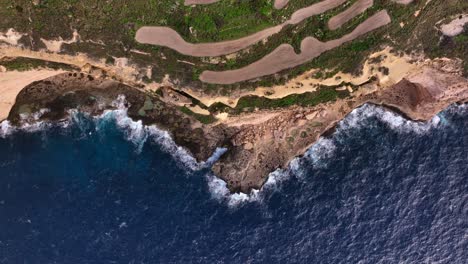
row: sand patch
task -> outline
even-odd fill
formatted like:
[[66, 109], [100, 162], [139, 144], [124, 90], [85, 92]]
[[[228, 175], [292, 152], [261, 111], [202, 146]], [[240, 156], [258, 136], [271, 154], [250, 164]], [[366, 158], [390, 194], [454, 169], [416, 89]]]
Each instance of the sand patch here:
[[41, 40], [46, 46], [48, 51], [56, 53], [60, 53], [61, 52], [61, 48], [63, 44], [70, 44], [75, 43], [81, 38], [76, 30], [73, 32], [73, 36], [72, 39], [68, 40], [63, 40], [60, 36], [58, 40], [48, 40], [41, 38]]
[[415, 0], [393, 0], [393, 2], [400, 4], [407, 5], [413, 2]]
[[11, 28], [5, 33], [0, 33], [0, 42], [5, 42], [11, 45], [18, 45], [18, 41], [25, 35], [15, 31], [13, 28]]
[[466, 24], [468, 24], [468, 14], [464, 14], [458, 16], [450, 22], [441, 26], [440, 29], [442, 33], [446, 36], [453, 37], [458, 35], [462, 33]]
[[187, 106], [186, 107], [196, 114], [207, 115], [207, 116], [211, 114], [210, 113], [208, 110], [202, 108], [198, 105], [197, 105], [193, 107]]
[[313, 59], [317, 57], [324, 52], [338, 47], [343, 44], [353, 40], [367, 33], [390, 23], [391, 19], [386, 11], [384, 10], [375, 14], [356, 27], [352, 32], [340, 38], [326, 42], [322, 42], [317, 39], [312, 37], [308, 37], [303, 40], [301, 44], [301, 54], [296, 54], [293, 47], [288, 44], [282, 44], [272, 52], [256, 62], [242, 68], [234, 70], [222, 71], [218, 72], [212, 71], [204, 71], [200, 76], [200, 80], [207, 83], [218, 84], [231, 84], [261, 77], [279, 72], [283, 70], [295, 67]]
[[17, 96], [21, 91], [25, 87], [33, 82], [41, 80], [63, 73], [63, 71], [58, 71], [38, 70], [36, 71], [31, 71], [19, 72], [15, 71], [11, 72], [0, 72], [0, 121], [1, 121], [7, 118], [9, 113], [15, 102]]

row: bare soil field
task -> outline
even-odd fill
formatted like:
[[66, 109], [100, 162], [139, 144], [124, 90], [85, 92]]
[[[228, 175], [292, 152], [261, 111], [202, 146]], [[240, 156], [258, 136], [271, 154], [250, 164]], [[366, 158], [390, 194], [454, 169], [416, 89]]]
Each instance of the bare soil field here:
[[[219, 0], [185, 0], [184, 4], [187, 6], [192, 5], [199, 5], [210, 4], [215, 3], [221, 1]], [[274, 6], [276, 9], [280, 9], [284, 7], [288, 4], [289, 0], [275, 0], [274, 5]]]
[[208, 43], [194, 44], [186, 42], [175, 30], [167, 27], [143, 27], [138, 30], [136, 34], [136, 40], [141, 43], [163, 46], [173, 49], [182, 54], [197, 57], [212, 57], [230, 54], [246, 48], [268, 37], [281, 31], [284, 25], [280, 25], [275, 27], [269, 28], [240, 39], [233, 40], [213, 43]]
[[358, 15], [362, 13], [369, 8], [373, 6], [374, 2], [373, 0], [359, 0], [355, 3], [349, 8], [335, 16], [330, 19], [328, 23], [328, 26], [330, 30], [335, 30], [339, 28], [344, 24]]
[[248, 36], [234, 40], [211, 43], [192, 44], [187, 42], [173, 29], [166, 27], [151, 26], [147, 27], [143, 27], [138, 30], [135, 37], [136, 41], [140, 43], [153, 45], [164, 46], [175, 50], [182, 54], [197, 57], [210, 57], [226, 55], [237, 52], [259, 42], [268, 37], [281, 31], [287, 24], [297, 24], [312, 16], [320, 14], [337, 7], [348, 0], [325, 0], [305, 8], [300, 9], [292, 14], [291, 19], [280, 25], [266, 29]]
[[353, 40], [371, 31], [390, 23], [391, 19], [386, 10], [383, 10], [370, 17], [353, 30], [352, 32], [338, 39], [325, 42], [322, 42], [312, 37], [308, 37], [303, 40], [301, 44], [301, 54], [296, 54], [293, 47], [288, 44], [282, 44], [274, 51], [258, 61], [239, 69], [220, 72], [210, 71], [203, 72], [200, 76], [200, 80], [207, 83], [220, 84], [230, 84], [248, 80], [276, 73], [280, 71], [300, 65], [318, 56], [324, 52], [335, 48], [345, 43]]

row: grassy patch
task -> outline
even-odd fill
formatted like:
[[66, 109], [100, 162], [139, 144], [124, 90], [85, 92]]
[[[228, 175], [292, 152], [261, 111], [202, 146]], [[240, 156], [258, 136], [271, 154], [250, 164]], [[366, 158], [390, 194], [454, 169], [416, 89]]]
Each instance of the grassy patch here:
[[309, 92], [302, 94], [295, 94], [287, 96], [283, 98], [277, 99], [270, 99], [263, 97], [254, 96], [250, 96], [242, 97], [239, 101], [236, 107], [234, 112], [237, 113], [248, 111], [252, 111], [256, 109], [271, 109], [287, 107], [295, 105], [302, 106], [314, 106], [323, 103], [334, 101], [339, 98], [347, 97], [350, 94], [346, 91], [337, 91], [333, 88], [322, 88], [315, 92]]
[[184, 113], [188, 115], [193, 117], [199, 121], [204, 124], [210, 124], [216, 122], [217, 120], [214, 116], [210, 115], [203, 115], [196, 113], [195, 113], [188, 108], [184, 106], [185, 107], [180, 107], [180, 110]]
[[0, 61], [0, 65], [5, 67], [8, 71], [25, 71], [42, 68], [57, 70], [64, 70], [68, 71], [79, 70], [79, 68], [71, 66], [67, 64], [45, 61], [36, 59], [20, 57], [16, 58], [10, 58], [6, 57], [8, 58], [4, 58]]

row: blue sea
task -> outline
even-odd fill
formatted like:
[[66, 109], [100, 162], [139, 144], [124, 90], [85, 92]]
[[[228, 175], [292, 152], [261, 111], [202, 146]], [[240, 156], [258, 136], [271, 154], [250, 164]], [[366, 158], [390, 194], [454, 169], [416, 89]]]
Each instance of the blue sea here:
[[366, 105], [354, 111], [340, 122], [335, 133], [327, 138], [322, 138], [302, 156], [292, 161], [289, 168], [272, 173], [264, 187], [249, 194], [229, 194], [225, 184], [210, 173], [210, 166], [224, 150], [218, 150], [209, 162], [198, 163], [183, 149], [176, 146], [167, 134], [153, 126], [147, 127], [128, 118], [124, 109], [108, 111], [97, 118], [73, 111], [69, 120], [54, 124], [38, 122], [16, 128], [4, 121], [0, 126], [0, 263], [71, 263], [377, 263], [468, 263], [468, 106], [452, 105], [426, 123], [413, 122], [380, 107]]

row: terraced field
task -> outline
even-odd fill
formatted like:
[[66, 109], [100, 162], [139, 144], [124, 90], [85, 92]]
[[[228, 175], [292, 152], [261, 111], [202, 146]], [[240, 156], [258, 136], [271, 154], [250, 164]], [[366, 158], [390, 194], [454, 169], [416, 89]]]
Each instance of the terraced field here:
[[260, 60], [245, 67], [239, 69], [220, 72], [208, 71], [203, 72], [200, 78], [203, 82], [221, 84], [231, 84], [267, 75], [276, 73], [280, 71], [300, 65], [318, 56], [324, 52], [335, 48], [345, 43], [353, 40], [373, 30], [390, 23], [391, 19], [386, 11], [381, 11], [366, 20], [350, 33], [338, 39], [326, 42], [322, 42], [313, 37], [309, 37], [303, 40], [301, 44], [301, 54], [296, 54], [293, 47], [287, 43], [280, 46], [275, 50]]
[[[223, 71], [205, 71], [199, 76], [202, 82], [214, 84], [232, 84], [276, 73], [305, 63], [317, 57], [324, 52], [338, 47], [345, 43], [353, 40], [371, 31], [390, 23], [391, 19], [386, 11], [380, 11], [361, 23], [350, 33], [336, 39], [323, 42], [313, 37], [307, 37], [301, 41], [301, 54], [296, 54], [294, 47], [289, 44], [283, 44], [272, 52], [256, 62], [238, 69]], [[167, 47], [185, 55], [197, 57], [213, 57], [231, 54], [243, 50], [280, 32], [286, 27], [292, 25], [297, 25], [313, 16], [323, 14], [348, 2], [347, 0], [325, 0], [295, 11], [288, 20], [279, 25], [265, 29], [245, 37], [233, 40], [210, 43], [199, 43], [195, 44], [187, 42], [174, 30], [168, 27], [142, 27], [137, 31], [135, 39], [140, 43]], [[346, 23], [364, 12], [375, 4], [373, 0], [358, 0], [348, 8], [332, 17], [328, 22], [329, 30], [335, 30], [341, 27]], [[207, 4], [217, 2], [212, 0], [190, 0], [184, 4]], [[275, 8], [283, 8], [288, 1], [275, 1]]]
[[139, 43], [163, 46], [173, 49], [185, 55], [200, 57], [209, 57], [225, 55], [237, 52], [263, 40], [279, 32], [288, 25], [295, 25], [315, 15], [321, 14], [332, 9], [337, 7], [348, 0], [326, 0], [294, 12], [290, 19], [280, 25], [266, 29], [248, 36], [234, 40], [215, 43], [208, 43], [194, 44], [186, 42], [177, 32], [170, 28], [166, 27], [143, 27], [138, 30], [135, 38]]

